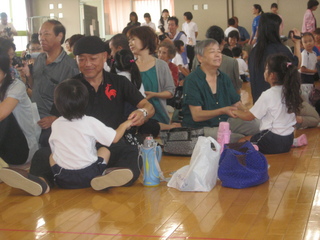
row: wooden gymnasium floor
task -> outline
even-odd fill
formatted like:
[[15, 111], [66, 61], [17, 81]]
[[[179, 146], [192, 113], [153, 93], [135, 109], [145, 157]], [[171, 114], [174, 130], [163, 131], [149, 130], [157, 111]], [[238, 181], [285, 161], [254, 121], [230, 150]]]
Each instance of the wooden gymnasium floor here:
[[[305, 132], [308, 137], [309, 144], [304, 147], [293, 149], [288, 153], [276, 155], [266, 155], [270, 166], [269, 172], [270, 180], [266, 183], [259, 186], [240, 190], [224, 188], [219, 182], [211, 192], [205, 193], [183, 192], [167, 187], [164, 181], [157, 187], [144, 187], [139, 180], [132, 187], [116, 188], [96, 193], [93, 189], [67, 190], [55, 188], [48, 194], [38, 197], [33, 197], [17, 189], [12, 189], [4, 184], [0, 184], [0, 239], [6, 240], [29, 239], [82, 239], [130, 239], [134, 240], [171, 239], [237, 239], [298, 240], [302, 239], [315, 240], [320, 238], [320, 183], [319, 179], [320, 163], [319, 128], [296, 131], [298, 135]], [[164, 156], [161, 161], [161, 166], [166, 176], [189, 162], [190, 157], [182, 157]], [[245, 92], [249, 84], [244, 85], [243, 97], [249, 97]]]

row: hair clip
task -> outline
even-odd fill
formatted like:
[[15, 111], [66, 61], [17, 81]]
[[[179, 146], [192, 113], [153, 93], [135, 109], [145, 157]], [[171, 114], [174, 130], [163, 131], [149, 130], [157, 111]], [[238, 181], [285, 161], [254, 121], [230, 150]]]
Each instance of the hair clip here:
[[286, 64], [287, 68], [293, 64], [291, 62], [287, 62], [287, 66]]
[[133, 59], [131, 59], [130, 62], [131, 63], [135, 62], [135, 60]]

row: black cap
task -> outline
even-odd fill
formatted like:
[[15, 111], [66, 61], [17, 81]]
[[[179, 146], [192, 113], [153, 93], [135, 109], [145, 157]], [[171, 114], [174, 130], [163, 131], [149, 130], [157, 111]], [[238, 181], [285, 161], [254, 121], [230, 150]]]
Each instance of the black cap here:
[[73, 53], [75, 56], [78, 55], [86, 53], [87, 54], [96, 54], [100, 53], [105, 52], [105, 45], [104, 43], [99, 37], [95, 36], [87, 36], [82, 38], [77, 41], [76, 42], [73, 49]]

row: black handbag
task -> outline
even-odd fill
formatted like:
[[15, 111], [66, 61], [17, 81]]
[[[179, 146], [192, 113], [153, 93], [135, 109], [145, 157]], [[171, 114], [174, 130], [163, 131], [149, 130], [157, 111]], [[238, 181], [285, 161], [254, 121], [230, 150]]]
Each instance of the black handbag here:
[[178, 155], [182, 155], [191, 156], [192, 153], [197, 141], [199, 136], [204, 136], [204, 130], [203, 128], [197, 129], [191, 128], [187, 128], [181, 127], [183, 128], [175, 128], [168, 130], [161, 130], [160, 133], [160, 137], [163, 143], [164, 149], [163, 147], [163, 152], [169, 154]]

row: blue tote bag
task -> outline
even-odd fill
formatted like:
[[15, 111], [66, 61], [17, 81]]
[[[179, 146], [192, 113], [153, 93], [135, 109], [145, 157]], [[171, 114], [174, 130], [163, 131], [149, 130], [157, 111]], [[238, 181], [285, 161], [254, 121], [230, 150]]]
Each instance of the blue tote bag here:
[[226, 144], [224, 150], [221, 155], [219, 163], [218, 176], [222, 183], [222, 186], [231, 188], [235, 188], [239, 189], [244, 188], [255, 186], [261, 184], [265, 182], [269, 179], [268, 170], [268, 164], [266, 159], [264, 155], [255, 149], [252, 144], [248, 141], [239, 143]]

